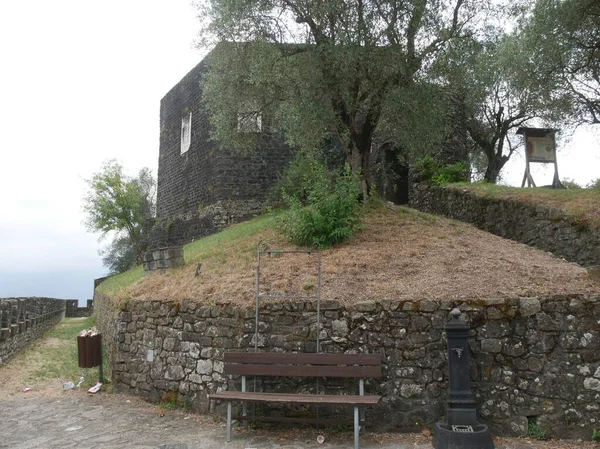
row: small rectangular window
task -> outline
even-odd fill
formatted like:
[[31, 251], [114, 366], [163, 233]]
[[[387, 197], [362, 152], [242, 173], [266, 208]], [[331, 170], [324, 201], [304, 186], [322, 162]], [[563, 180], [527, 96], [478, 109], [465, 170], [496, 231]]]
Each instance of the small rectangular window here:
[[191, 131], [192, 115], [191, 111], [188, 115], [182, 118], [181, 131], [181, 154], [183, 154], [189, 150], [191, 142]]

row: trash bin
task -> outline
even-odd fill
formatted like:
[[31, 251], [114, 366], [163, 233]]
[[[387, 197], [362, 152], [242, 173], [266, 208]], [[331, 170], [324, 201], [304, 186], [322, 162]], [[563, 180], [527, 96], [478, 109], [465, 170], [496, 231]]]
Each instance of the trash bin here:
[[102, 335], [99, 333], [89, 336], [77, 336], [78, 352], [78, 363], [80, 368], [90, 368], [100, 366], [102, 365]]

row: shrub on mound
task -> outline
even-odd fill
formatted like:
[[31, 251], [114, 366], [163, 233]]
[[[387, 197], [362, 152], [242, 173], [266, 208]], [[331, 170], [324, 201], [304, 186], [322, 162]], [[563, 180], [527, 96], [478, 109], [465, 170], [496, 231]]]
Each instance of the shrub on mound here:
[[360, 202], [359, 198], [361, 191], [359, 183], [348, 165], [339, 171], [329, 172], [323, 164], [314, 160], [309, 164], [306, 172], [301, 181], [301, 189], [295, 189], [294, 194], [288, 194], [284, 188], [282, 193], [283, 199], [288, 207], [280, 219], [279, 228], [291, 243], [301, 246], [323, 248], [352, 237], [361, 227], [361, 222], [359, 216]]

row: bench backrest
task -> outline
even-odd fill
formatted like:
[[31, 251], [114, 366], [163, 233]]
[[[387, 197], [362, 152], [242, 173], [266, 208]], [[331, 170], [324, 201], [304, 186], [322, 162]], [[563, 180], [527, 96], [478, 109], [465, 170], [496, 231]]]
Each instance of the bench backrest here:
[[304, 353], [300, 354], [294, 353], [247, 353], [231, 352], [224, 354], [224, 373], [251, 376], [277, 376], [310, 377], [381, 378], [381, 354], [346, 354]]

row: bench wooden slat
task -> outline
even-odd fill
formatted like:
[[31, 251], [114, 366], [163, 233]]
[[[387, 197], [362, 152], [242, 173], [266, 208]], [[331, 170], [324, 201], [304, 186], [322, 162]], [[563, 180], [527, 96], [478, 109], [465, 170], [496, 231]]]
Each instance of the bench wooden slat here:
[[331, 365], [371, 365], [376, 366], [381, 365], [382, 359], [381, 354], [342, 354], [312, 353], [260, 353], [238, 352], [229, 352], [224, 354], [224, 363], [273, 364]]
[[292, 403], [319, 404], [356, 405], [377, 405], [380, 401], [382, 396], [338, 395], [326, 395], [294, 394], [269, 393], [253, 392], [224, 391], [209, 395], [210, 400], [233, 400], [259, 402]]
[[[329, 425], [347, 425], [352, 426], [354, 422], [351, 418], [342, 419], [322, 418], [289, 417], [275, 416], [256, 416], [250, 415], [246, 416], [240, 415], [232, 415], [232, 419], [240, 421], [249, 421], [270, 422], [293, 423]], [[363, 424], [366, 422], [361, 420], [360, 423]]]
[[376, 378], [381, 377], [381, 366], [333, 366], [311, 365], [275, 365], [253, 364], [231, 364], [227, 363], [224, 367], [224, 374], [236, 374], [248, 376], [278, 376], [301, 377], [329, 377], [352, 378]]

